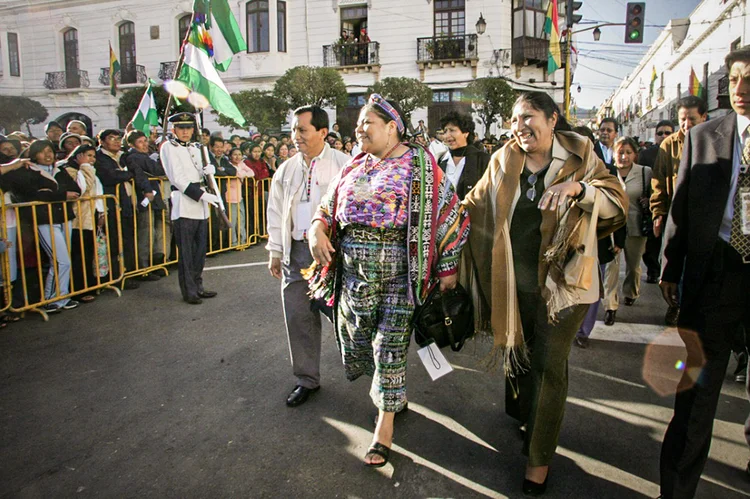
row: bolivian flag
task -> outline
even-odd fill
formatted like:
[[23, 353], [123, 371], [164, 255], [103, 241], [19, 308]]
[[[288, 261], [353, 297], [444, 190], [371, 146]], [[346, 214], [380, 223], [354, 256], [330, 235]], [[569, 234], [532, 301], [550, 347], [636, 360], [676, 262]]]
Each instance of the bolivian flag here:
[[558, 5], [557, 0], [550, 0], [548, 5], [543, 32], [548, 35], [549, 41], [548, 60], [547, 73], [551, 74], [561, 67], [561, 55], [559, 31], [558, 20]]
[[689, 84], [689, 94], [697, 97], [702, 98], [704, 94], [704, 88], [701, 82], [698, 78], [693, 68], [691, 66], [691, 72]]
[[111, 46], [111, 42], [109, 45], [110, 59], [109, 70], [109, 76], [110, 92], [112, 96], [116, 96], [116, 92], [117, 90], [115, 77], [116, 73], [120, 71], [120, 65]]

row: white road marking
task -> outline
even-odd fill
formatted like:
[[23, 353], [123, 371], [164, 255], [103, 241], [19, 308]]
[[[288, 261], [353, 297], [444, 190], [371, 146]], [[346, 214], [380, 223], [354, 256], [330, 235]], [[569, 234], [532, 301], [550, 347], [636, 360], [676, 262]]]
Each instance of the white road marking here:
[[597, 321], [590, 338], [597, 340], [643, 344], [656, 344], [666, 346], [673, 346], [682, 347], [684, 344], [679, 335], [676, 328], [672, 328], [661, 325], [644, 324], [636, 323], [616, 323], [612, 326], [605, 326], [602, 321]]
[[255, 263], [250, 263], [230, 265], [219, 266], [209, 267], [205, 267], [203, 271], [215, 270], [219, 270], [237, 268], [247, 267], [262, 266], [266, 266], [269, 262], [253, 262]]

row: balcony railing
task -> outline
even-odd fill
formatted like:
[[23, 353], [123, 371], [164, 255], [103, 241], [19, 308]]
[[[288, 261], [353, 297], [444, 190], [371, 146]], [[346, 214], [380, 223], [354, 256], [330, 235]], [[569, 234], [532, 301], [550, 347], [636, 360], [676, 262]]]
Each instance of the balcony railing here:
[[52, 90], [63, 89], [89, 88], [90, 84], [88, 73], [87, 71], [77, 70], [73, 71], [68, 71], [50, 72], [46, 73], [44, 84], [45, 88]]
[[343, 67], [373, 65], [379, 65], [379, 42], [366, 42], [364, 43], [339, 43], [323, 46], [323, 59], [325, 67]]
[[731, 105], [729, 95], [729, 78], [727, 74], [718, 80], [717, 91], [717, 95], [718, 107], [721, 109], [731, 109]]
[[[145, 66], [141, 65], [136, 65], [134, 66], [121, 66], [120, 71], [115, 74], [115, 82], [118, 84], [130, 84], [134, 83], [145, 84], [148, 79], [146, 73]], [[110, 69], [107, 67], [100, 70], [99, 82], [104, 86], [108, 86], [109, 84]]]
[[417, 47], [418, 51], [417, 58], [417, 62], [432, 62], [466, 60], [477, 59], [477, 34], [470, 34], [468, 35], [446, 36], [441, 36], [421, 38], [417, 38]]
[[166, 62], [160, 62], [160, 69], [158, 73], [158, 78], [162, 80], [172, 80], [175, 76], [174, 74], [178, 61], [170, 61]]

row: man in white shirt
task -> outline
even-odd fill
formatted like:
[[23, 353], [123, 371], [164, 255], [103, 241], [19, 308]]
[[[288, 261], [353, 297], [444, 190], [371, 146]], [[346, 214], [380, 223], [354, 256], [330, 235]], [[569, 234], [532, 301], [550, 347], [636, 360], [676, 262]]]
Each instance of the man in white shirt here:
[[267, 210], [269, 265], [270, 274], [281, 280], [282, 301], [294, 375], [297, 379], [295, 387], [289, 395], [286, 402], [287, 406], [294, 407], [301, 405], [320, 387], [321, 318], [319, 311], [311, 311], [307, 283], [301, 275], [301, 270], [311, 266], [313, 259], [308, 247], [307, 234], [311, 221], [330, 183], [350, 157], [330, 147], [325, 140], [328, 133], [329, 120], [326, 112], [318, 106], [305, 106], [295, 110], [292, 126], [292, 139], [299, 152], [283, 163], [273, 177]]

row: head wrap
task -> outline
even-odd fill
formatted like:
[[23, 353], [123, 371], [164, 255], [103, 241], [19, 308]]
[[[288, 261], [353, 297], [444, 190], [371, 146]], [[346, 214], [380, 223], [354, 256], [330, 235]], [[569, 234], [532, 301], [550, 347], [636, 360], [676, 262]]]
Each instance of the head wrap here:
[[391, 117], [396, 124], [399, 132], [403, 134], [405, 130], [405, 125], [399, 114], [394, 107], [389, 104], [381, 95], [374, 93], [369, 96], [368, 103], [378, 106], [380, 108], [387, 114]]

